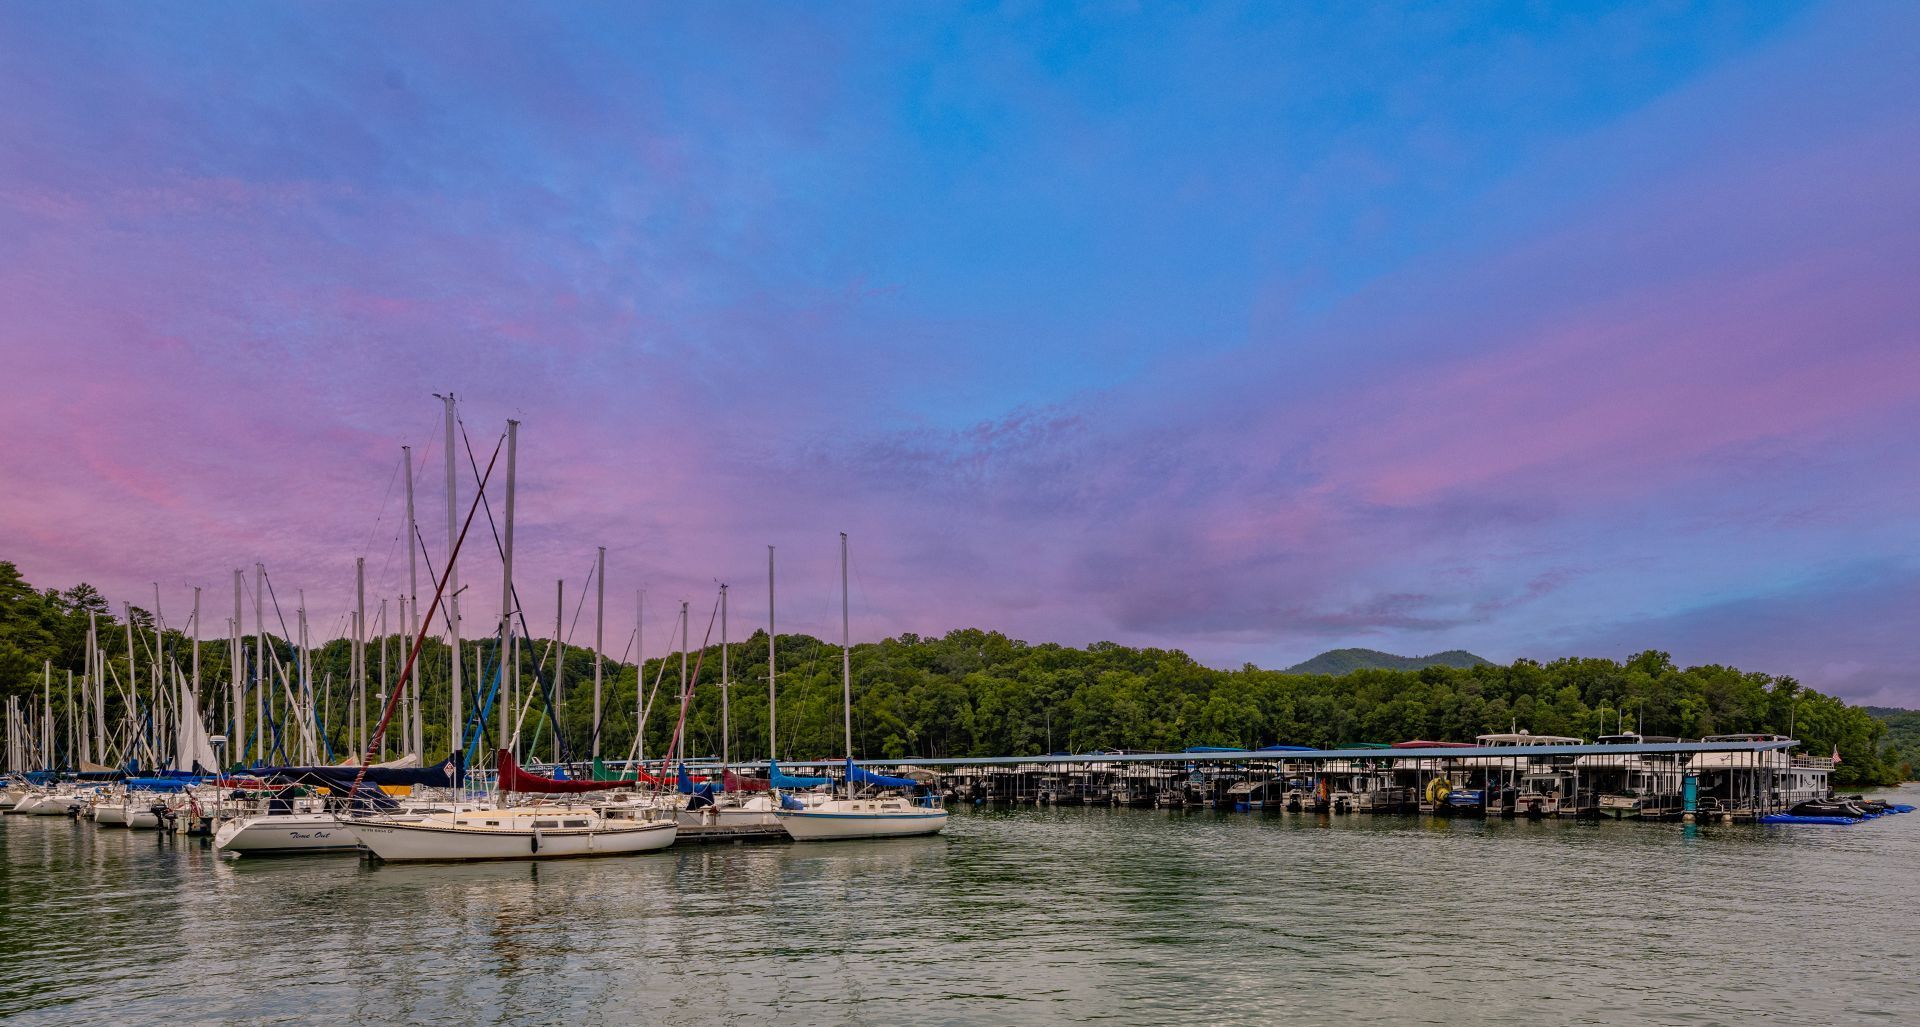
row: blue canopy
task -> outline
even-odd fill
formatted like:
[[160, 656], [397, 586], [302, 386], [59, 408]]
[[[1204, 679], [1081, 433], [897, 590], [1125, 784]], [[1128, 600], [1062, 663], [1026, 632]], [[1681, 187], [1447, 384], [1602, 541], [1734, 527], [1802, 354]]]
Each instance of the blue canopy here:
[[849, 758], [846, 762], [846, 773], [849, 784], [863, 784], [891, 788], [912, 788], [917, 784], [913, 779], [891, 777], [875, 773], [858, 766]]
[[788, 775], [781, 771], [776, 762], [769, 760], [769, 778], [771, 787], [779, 789], [802, 789], [818, 787], [830, 784], [830, 779], [825, 777], [805, 777]]
[[1318, 750], [1311, 746], [1287, 745], [1276, 744], [1262, 747], [1256, 751], [1263, 752], [1312, 752]]

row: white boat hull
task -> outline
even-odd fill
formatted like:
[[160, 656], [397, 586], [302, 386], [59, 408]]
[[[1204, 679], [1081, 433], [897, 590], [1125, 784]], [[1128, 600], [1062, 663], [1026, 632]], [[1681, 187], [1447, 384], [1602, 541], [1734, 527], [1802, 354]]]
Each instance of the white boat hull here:
[[66, 815], [69, 807], [79, 801], [76, 796], [42, 794], [31, 796], [18, 802], [12, 812], [19, 815], [51, 816]]
[[863, 839], [916, 836], [939, 833], [946, 826], [948, 815], [945, 810], [910, 807], [903, 809], [869, 809], [860, 807], [877, 805], [869, 803], [850, 804], [835, 802], [806, 810], [782, 810], [775, 813], [778, 821], [795, 841]]
[[358, 851], [360, 841], [353, 829], [337, 817], [327, 813], [295, 813], [251, 816], [223, 823], [215, 834], [214, 845], [216, 851], [240, 854], [283, 854]]
[[480, 829], [439, 825], [427, 822], [369, 820], [355, 824], [355, 832], [362, 844], [378, 858], [392, 862], [423, 861], [537, 860], [583, 857], [625, 855], [668, 848], [677, 838], [678, 825], [670, 821], [615, 825], [592, 829]]
[[756, 809], [748, 807], [727, 807], [719, 810], [717, 814], [717, 822], [722, 826], [732, 827], [749, 826], [773, 826], [779, 822], [772, 809]]
[[116, 802], [102, 802], [94, 806], [92, 810], [93, 819], [96, 824], [102, 826], [125, 827], [127, 823], [127, 815], [125, 806]]

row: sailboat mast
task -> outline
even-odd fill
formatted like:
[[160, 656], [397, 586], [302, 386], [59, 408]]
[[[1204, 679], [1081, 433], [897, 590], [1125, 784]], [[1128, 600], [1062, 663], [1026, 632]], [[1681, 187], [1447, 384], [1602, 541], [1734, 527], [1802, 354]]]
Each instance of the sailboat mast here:
[[645, 688], [643, 636], [644, 610], [644, 590], [636, 590], [636, 621], [635, 644], [636, 680], [636, 736], [635, 743], [636, 763], [644, 761], [644, 746]]
[[599, 760], [601, 745], [603, 653], [604, 647], [605, 571], [606, 547], [598, 547], [596, 571], [596, 609], [593, 704], [591, 748], [593, 759]]
[[634, 759], [637, 763], [647, 758], [647, 646], [641, 632], [647, 623], [647, 589], [635, 589], [634, 594]]
[[840, 534], [841, 542], [843, 628], [843, 705], [846, 751], [849, 760], [854, 756], [851, 726], [850, 626], [848, 587], [848, 536], [844, 532]]
[[[302, 745], [300, 759], [306, 763], [315, 762], [311, 748], [305, 744], [308, 724], [318, 721], [312, 689], [308, 623], [303, 589], [298, 592], [296, 629], [298, 634], [295, 655], [296, 694], [293, 700], [297, 708], [291, 712], [291, 717], [298, 717], [302, 723], [301, 737]], [[291, 744], [284, 729], [282, 735], [283, 745]], [[352, 723], [349, 712], [348, 731], [351, 742]]]
[[192, 620], [193, 626], [191, 660], [191, 693], [197, 710], [200, 693], [200, 632], [201, 587], [196, 585], [193, 589], [194, 599]]
[[139, 699], [137, 665], [134, 643], [134, 635], [132, 609], [130, 602], [123, 602], [123, 608], [126, 620], [126, 635], [127, 657], [129, 667], [128, 688], [128, 699], [131, 704], [125, 713], [129, 726], [128, 743], [129, 755], [132, 755], [137, 732]]
[[460, 640], [459, 586], [457, 568], [453, 563], [453, 550], [456, 539], [455, 398], [450, 392], [442, 398], [445, 406], [445, 468], [449, 561], [446, 593], [449, 643], [451, 658], [450, 699], [450, 752], [461, 750], [464, 746], [462, 671]]
[[560, 713], [563, 703], [563, 691], [565, 644], [562, 636], [564, 617], [564, 579], [558, 579], [556, 585], [556, 622], [554, 647], [556, 655], [552, 704], [552, 719], [550, 725], [553, 763], [559, 763], [561, 751], [561, 734]]
[[243, 570], [235, 569], [233, 573], [233, 616], [231, 624], [232, 650], [230, 665], [230, 704], [229, 715], [232, 738], [225, 752], [230, 766], [243, 761], [247, 719], [244, 701], [245, 693], [243, 664], [244, 658], [242, 593], [243, 589]]
[[[405, 493], [407, 513], [408, 590], [401, 604], [401, 626], [409, 638], [417, 634], [419, 613], [417, 598], [418, 591], [417, 570], [419, 538], [415, 518], [413, 461], [410, 446], [403, 446], [406, 483]], [[410, 664], [400, 687], [407, 689], [410, 708], [406, 733], [406, 750], [417, 758], [423, 757], [419, 669]]]
[[[520, 422], [509, 418], [507, 422], [505, 498], [504, 516], [505, 522], [502, 550], [503, 568], [500, 639], [502, 710], [501, 730], [497, 733], [504, 737], [508, 726], [505, 717], [518, 711], [517, 682], [518, 662], [514, 639], [513, 610], [513, 576], [516, 484], [517, 476], [517, 433]], [[514, 735], [506, 740], [506, 747], [517, 750], [517, 724]], [[514, 673], [507, 673], [510, 665]]]
[[[388, 674], [388, 660], [389, 628], [387, 614], [387, 598], [381, 597], [379, 612], [380, 686], [377, 706], [384, 710], [391, 687]], [[387, 744], [384, 734], [381, 739], [381, 749], [380, 758], [384, 761], [387, 757]]]
[[156, 581], [154, 585], [155, 597], [152, 625], [155, 641], [150, 689], [150, 706], [152, 713], [150, 736], [155, 742], [156, 758], [159, 754], [162, 725], [165, 713], [163, 684], [165, 680], [166, 668], [165, 642], [163, 632], [160, 589]]
[[680, 727], [674, 731], [674, 744], [678, 748], [678, 752], [669, 752], [685, 760], [687, 756], [687, 689], [687, 611], [692, 607], [683, 598], [680, 602]]
[[367, 665], [366, 656], [366, 637], [367, 631], [365, 589], [365, 557], [356, 557], [356, 598], [354, 656], [353, 712], [352, 717], [354, 743], [351, 747], [357, 752], [364, 752], [368, 740], [366, 720]]
[[267, 691], [265, 669], [266, 633], [264, 623], [264, 565], [256, 561], [255, 610], [256, 637], [254, 685], [255, 699], [254, 712], [255, 716], [254, 755], [256, 761], [263, 761], [265, 754], [264, 747], [267, 728], [265, 697]]
[[104, 712], [102, 705], [104, 693], [100, 686], [98, 667], [97, 611], [89, 610], [89, 627], [87, 647], [87, 671], [84, 679], [91, 719], [91, 729], [86, 732], [83, 748], [83, 759], [93, 761], [93, 739], [98, 739], [102, 757], [101, 762], [105, 762]]
[[781, 647], [776, 644], [781, 637], [774, 632], [774, 547], [766, 546], [766, 759], [773, 760], [780, 758], [780, 745], [776, 745], [776, 734], [774, 730], [774, 652]]
[[727, 623], [727, 608], [728, 586], [723, 583], [720, 588], [721, 672], [722, 728], [721, 732], [722, 750], [722, 777], [723, 787], [730, 761], [729, 654]]

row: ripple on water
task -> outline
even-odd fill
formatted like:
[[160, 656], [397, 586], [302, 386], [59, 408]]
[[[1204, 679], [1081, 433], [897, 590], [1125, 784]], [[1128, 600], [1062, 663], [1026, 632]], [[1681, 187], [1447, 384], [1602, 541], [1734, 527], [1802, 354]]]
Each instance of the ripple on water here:
[[462, 866], [383, 866], [345, 857], [220, 861], [201, 843], [45, 818], [9, 818], [0, 829], [0, 1017], [14, 1023], [115, 1024], [148, 1020], [410, 1022], [745, 1024], [1269, 1023], [1282, 1018], [1334, 1023], [1803, 1023], [1913, 1021], [1920, 1013], [1920, 943], [1905, 922], [1920, 863], [1920, 815], [1838, 830], [1240, 815], [1068, 809], [957, 812], [945, 837], [884, 842], [685, 849], [631, 859]]

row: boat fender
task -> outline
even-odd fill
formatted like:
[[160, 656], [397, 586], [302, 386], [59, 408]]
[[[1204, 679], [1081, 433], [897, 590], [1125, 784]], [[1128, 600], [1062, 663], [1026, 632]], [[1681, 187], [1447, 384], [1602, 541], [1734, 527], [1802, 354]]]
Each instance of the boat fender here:
[[537, 854], [539, 850], [540, 842], [540, 831], [536, 828], [532, 833], [530, 838], [531, 846], [531, 852]]

